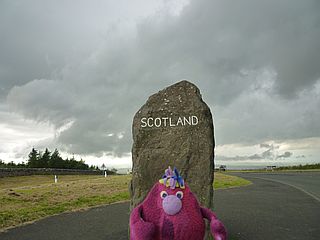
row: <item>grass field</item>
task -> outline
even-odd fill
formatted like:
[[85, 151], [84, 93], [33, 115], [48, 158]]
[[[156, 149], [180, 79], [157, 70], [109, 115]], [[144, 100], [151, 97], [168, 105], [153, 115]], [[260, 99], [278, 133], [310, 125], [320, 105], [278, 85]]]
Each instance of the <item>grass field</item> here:
[[[19, 225], [28, 222], [40, 219], [44, 217], [69, 211], [74, 211], [88, 208], [94, 206], [129, 200], [128, 185], [131, 175], [101, 177], [103, 176], [69, 175], [65, 176], [61, 175], [55, 185], [53, 176], [29, 176], [0, 178], [0, 230]], [[214, 188], [217, 189], [249, 185], [251, 183], [239, 177], [225, 175], [220, 173], [215, 173], [215, 177]]]
[[245, 186], [251, 184], [251, 182], [245, 179], [238, 177], [224, 174], [220, 173], [215, 173], [214, 188], [215, 189], [223, 189], [227, 188]]

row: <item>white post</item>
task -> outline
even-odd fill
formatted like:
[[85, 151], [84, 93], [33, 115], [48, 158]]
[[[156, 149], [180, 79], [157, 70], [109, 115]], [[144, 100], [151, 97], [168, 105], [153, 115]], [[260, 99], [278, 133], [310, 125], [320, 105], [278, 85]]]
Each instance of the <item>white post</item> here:
[[106, 179], [107, 175], [107, 171], [104, 171], [104, 176]]
[[56, 183], [58, 182], [58, 178], [57, 175], [55, 175], [54, 180], [55, 184]]

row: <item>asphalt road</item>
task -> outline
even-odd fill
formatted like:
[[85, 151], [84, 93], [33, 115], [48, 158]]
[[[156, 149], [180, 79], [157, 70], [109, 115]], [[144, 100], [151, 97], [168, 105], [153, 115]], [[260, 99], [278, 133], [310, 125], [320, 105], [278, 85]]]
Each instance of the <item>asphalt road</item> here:
[[[254, 183], [248, 187], [225, 190], [222, 190], [220, 195], [218, 190], [216, 196], [217, 212], [227, 225], [231, 239], [251, 240], [253, 239], [260, 240], [285, 240], [300, 239], [307, 240], [320, 239], [320, 201], [316, 198], [320, 188], [319, 172], [312, 172], [292, 173], [244, 173], [232, 174], [248, 179]], [[220, 207], [224, 207], [223, 211]]]
[[[310, 173], [305, 173], [301, 175], [292, 174], [293, 176], [286, 175], [254, 174], [238, 174], [250, 180], [254, 183], [246, 187], [215, 191], [215, 211], [220, 219], [223, 221], [227, 228], [230, 240], [292, 240], [296, 239], [311, 240], [316, 240], [320, 239], [320, 202], [316, 199], [319, 193], [320, 182], [317, 174], [311, 177]], [[0, 240], [41, 240], [45, 239], [50, 240], [96, 240], [116, 240], [127, 239], [128, 233], [128, 221], [129, 217], [128, 208], [128, 203], [122, 203], [92, 209], [87, 211], [64, 214], [47, 218], [29, 225], [12, 229], [5, 233], [0, 233]], [[314, 186], [305, 190], [302, 188], [310, 184]]]
[[277, 172], [255, 173], [239, 173], [235, 175], [246, 177], [246, 176], [259, 178], [269, 180], [276, 181], [296, 188], [299, 190], [303, 191], [313, 197], [317, 200], [320, 201], [320, 171], [312, 172], [306, 172], [300, 171], [302, 172]]

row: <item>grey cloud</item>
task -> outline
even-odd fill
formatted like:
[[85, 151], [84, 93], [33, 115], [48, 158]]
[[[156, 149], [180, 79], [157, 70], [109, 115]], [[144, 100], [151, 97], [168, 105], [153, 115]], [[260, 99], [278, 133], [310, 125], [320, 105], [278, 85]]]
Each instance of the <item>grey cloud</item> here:
[[252, 160], [263, 159], [263, 156], [262, 156], [258, 154], [255, 154], [247, 157], [245, 156], [240, 157], [243, 159], [251, 159]]
[[270, 160], [274, 160], [286, 158], [290, 158], [293, 154], [292, 152], [287, 151], [281, 154], [279, 154], [278, 150], [280, 145], [276, 145], [272, 144], [263, 143], [259, 145], [261, 146], [259, 147], [267, 148], [269, 148], [261, 153], [257, 153], [250, 155], [235, 156], [227, 157], [229, 156], [218, 155], [216, 156], [216, 160], [223, 161], [238, 161], [251, 160], [256, 161], [256, 160], [260, 161]]
[[262, 154], [262, 158], [272, 158], [273, 157], [273, 153], [272, 150], [274, 149], [268, 149], [268, 150], [263, 152]]
[[272, 145], [271, 144], [261, 143], [260, 146], [260, 148], [270, 148]]
[[260, 141], [265, 141], [275, 139], [280, 140], [293, 139], [297, 139], [320, 136], [320, 126], [317, 120], [320, 116], [318, 109], [320, 105], [320, 83], [314, 89], [303, 93], [297, 99], [290, 101], [279, 98], [279, 96], [273, 95], [264, 90], [248, 91], [240, 96], [227, 107], [215, 106], [214, 111], [216, 115], [216, 128], [217, 144], [223, 144], [233, 142], [256, 144]]
[[[22, 68], [28, 60], [15, 61], [20, 55], [11, 54], [9, 50], [4, 55], [14, 58], [11, 62], [0, 59], [1, 72], [1, 84], [11, 89], [6, 100], [11, 108], [29, 118], [50, 122], [58, 129], [68, 122], [73, 121], [71, 127], [61, 133], [57, 138], [57, 142], [70, 152], [98, 154], [105, 152], [121, 155], [131, 150], [131, 122], [134, 114], [145, 101], [149, 95], [181, 79], [189, 79], [199, 86], [206, 102], [212, 107], [215, 123], [217, 144], [240, 142], [256, 143], [270, 139], [283, 139], [320, 136], [319, 117], [320, 68], [316, 67], [320, 60], [319, 4], [313, 1], [256, 1], [252, 0], [238, 1], [216, 1], [194, 0], [184, 8], [179, 16], [172, 16], [164, 11], [156, 15], [140, 20], [136, 27], [136, 35], [121, 34], [121, 24], [106, 33], [104, 46], [93, 51], [89, 28], [80, 19], [82, 14], [66, 11], [61, 13], [61, 21], [72, 18], [72, 22], [64, 26], [59, 23], [41, 23], [38, 30], [49, 28], [62, 35], [42, 48], [39, 55], [30, 50], [23, 55], [30, 55], [34, 68], [30, 74]], [[34, 35], [29, 33], [19, 34], [12, 30], [13, 26], [2, 24], [10, 34], [10, 38], [17, 38], [26, 35], [25, 44], [33, 50], [41, 43], [42, 35]], [[84, 36], [81, 32], [82, 27], [86, 34], [84, 48], [92, 52], [84, 58], [82, 54], [66, 59], [60, 56], [72, 55], [67, 48], [76, 44], [78, 39]], [[261, 154], [236, 157], [249, 159], [272, 158], [271, 149]], [[21, 16], [25, 18], [25, 24], [39, 22], [43, 15], [33, 18], [20, 10]], [[47, 49], [54, 64], [48, 68], [42, 64]], [[22, 42], [7, 41], [1, 48], [17, 46]], [[75, 36], [69, 38], [68, 29], [77, 29]], [[55, 11], [60, 9], [59, 5], [51, 4], [49, 8]], [[2, 15], [3, 20], [9, 20], [10, 16]], [[16, 82], [10, 83], [10, 79], [23, 79]], [[271, 146], [261, 145], [261, 149]], [[50, 34], [45, 40], [52, 38]]]
[[288, 158], [292, 156], [294, 154], [291, 152], [286, 151], [286, 152], [282, 154], [277, 156], [277, 158]]
[[240, 155], [232, 156], [216, 155], [215, 158], [215, 160], [222, 161], [237, 161], [254, 160], [261, 160], [263, 159], [261, 155], [259, 154], [254, 154], [252, 155], [246, 155], [238, 156]]
[[136, 18], [155, 4], [153, 0], [146, 1], [142, 0], [137, 0], [129, 9], [127, 6], [128, 2], [125, 0], [119, 0], [116, 5], [111, 1], [96, 1], [90, 2], [81, 0], [77, 1], [66, 1], [58, 2], [47, 0], [37, 0], [21, 1], [15, 0], [9, 1], [5, 0], [0, 2], [0, 30], [1, 34], [0, 45], [0, 99], [4, 98], [13, 86], [21, 86], [35, 79], [50, 79], [55, 76], [60, 74], [61, 68], [73, 62], [79, 62], [94, 50], [96, 46], [101, 44], [101, 40], [106, 37], [110, 37], [114, 28], [120, 23], [126, 26], [129, 17]]
[[8, 96], [8, 100], [11, 104], [11, 109], [18, 111], [28, 118], [33, 119], [40, 121], [46, 121], [53, 122], [57, 128], [62, 126], [65, 121], [72, 117], [72, 115], [77, 98], [64, 86], [63, 82], [59, 81], [40, 79], [42, 80], [35, 80], [28, 83], [22, 87], [13, 87], [10, 92]]
[[215, 160], [222, 161], [239, 161], [246, 160], [246, 158], [244, 158], [241, 156], [235, 156], [231, 157], [220, 155], [216, 155], [215, 158]]
[[246, 155], [238, 156], [240, 155], [233, 156], [229, 156], [217, 155], [215, 158], [215, 160], [222, 161], [240, 161], [253, 160], [251, 161], [260, 160], [264, 160], [264, 158], [259, 154], [254, 154], [252, 155]]
[[161, 69], [162, 71], [171, 67], [173, 71], [182, 72], [187, 75], [187, 78], [203, 81], [209, 86], [212, 98], [217, 103], [225, 103], [242, 93], [252, 83], [252, 79], [247, 78], [243, 70], [253, 70], [261, 68], [270, 67], [276, 71], [278, 79], [274, 87], [275, 91], [287, 97], [293, 95], [301, 90], [312, 86], [320, 77], [318, 64], [320, 59], [319, 48], [320, 31], [319, 24], [319, 4], [313, 1], [270, 1], [266, 2], [250, 0], [238, 2], [226, 1], [200, 1], [192, 1], [179, 19], [169, 19], [156, 25], [152, 22], [144, 23], [140, 30], [144, 38], [140, 40], [151, 54], [153, 61], [162, 61], [166, 59], [165, 69]]
[[275, 160], [285, 158], [289, 158], [294, 154], [291, 152], [286, 152], [280, 155], [275, 155], [275, 153], [270, 151], [267, 152], [269, 153], [264, 152], [261, 154], [255, 153], [257, 154], [250, 155], [236, 156], [232, 156], [230, 157], [221, 155], [217, 155], [215, 159], [219, 161], [241, 161], [250, 160], [254, 161], [259, 160], [259, 161], [270, 160]]

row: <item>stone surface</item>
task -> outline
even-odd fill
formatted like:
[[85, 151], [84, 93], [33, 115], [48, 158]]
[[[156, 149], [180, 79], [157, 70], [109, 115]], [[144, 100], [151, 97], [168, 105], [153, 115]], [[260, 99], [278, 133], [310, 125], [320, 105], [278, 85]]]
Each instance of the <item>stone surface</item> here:
[[181, 81], [149, 97], [146, 103], [134, 116], [132, 129], [133, 133], [133, 138], [132, 157], [133, 163], [132, 180], [130, 185], [131, 203], [131, 208], [142, 202], [148, 192], [156, 181], [160, 179], [168, 166], [177, 167], [180, 173], [195, 194], [202, 205], [211, 208], [213, 203], [213, 189], [212, 185], [213, 181], [214, 159], [214, 137], [212, 116], [209, 108], [202, 99], [199, 89], [193, 84], [187, 81]]

